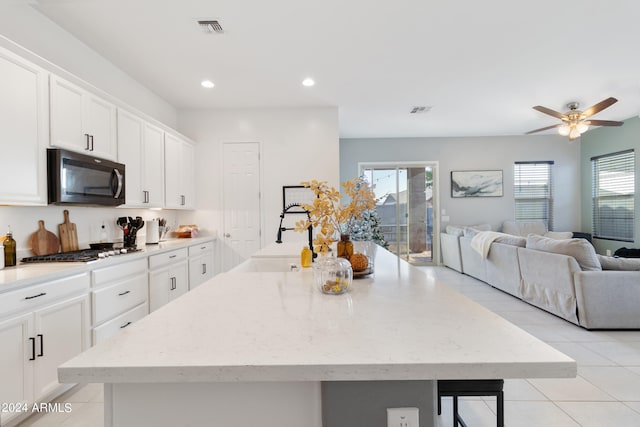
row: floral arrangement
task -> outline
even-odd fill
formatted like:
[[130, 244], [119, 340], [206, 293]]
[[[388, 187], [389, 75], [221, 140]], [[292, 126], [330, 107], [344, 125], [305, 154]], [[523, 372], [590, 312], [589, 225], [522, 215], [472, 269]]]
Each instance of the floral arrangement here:
[[308, 219], [296, 222], [295, 231], [304, 232], [311, 225], [317, 229], [316, 237], [313, 241], [315, 252], [322, 253], [328, 252], [331, 244], [335, 242], [336, 234], [349, 234], [362, 218], [364, 213], [375, 208], [376, 201], [373, 189], [364, 178], [356, 178], [342, 183], [343, 191], [350, 199], [349, 203], [342, 206], [340, 202], [343, 195], [325, 181], [314, 180], [300, 183], [312, 190], [316, 196], [312, 204], [303, 204], [302, 208], [309, 212]]

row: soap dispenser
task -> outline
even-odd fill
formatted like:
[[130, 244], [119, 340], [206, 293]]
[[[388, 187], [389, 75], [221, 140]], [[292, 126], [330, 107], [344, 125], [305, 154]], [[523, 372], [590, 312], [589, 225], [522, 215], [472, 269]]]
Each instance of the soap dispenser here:
[[307, 268], [312, 267], [313, 257], [313, 253], [309, 247], [305, 246], [304, 246], [301, 251], [301, 265], [303, 268]]

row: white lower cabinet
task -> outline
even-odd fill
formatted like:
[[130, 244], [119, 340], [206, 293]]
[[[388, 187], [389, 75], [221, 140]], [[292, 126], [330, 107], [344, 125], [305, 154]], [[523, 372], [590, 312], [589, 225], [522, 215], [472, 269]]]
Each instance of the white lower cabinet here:
[[214, 258], [214, 240], [201, 243], [135, 260], [129, 261], [58, 279], [39, 283], [12, 291], [0, 293], [0, 406], [0, 426], [17, 422], [29, 415], [33, 404], [49, 400], [69, 387], [57, 382], [57, 367], [93, 345], [101, 343], [163, 305], [194, 288], [215, 275]]
[[215, 274], [213, 241], [211, 241], [189, 247], [189, 289], [193, 289], [214, 276]]
[[92, 309], [93, 345], [98, 344], [148, 314], [148, 288], [147, 265], [146, 258], [133, 261], [92, 271]]
[[32, 403], [51, 398], [65, 388], [57, 380], [57, 368], [64, 362], [89, 348], [90, 307], [89, 300], [89, 276], [85, 273], [71, 277], [48, 282], [28, 288], [2, 294], [0, 301], [3, 310], [0, 314], [0, 340], [2, 347], [0, 354], [0, 404], [6, 405], [0, 413], [0, 424], [4, 425], [11, 419], [30, 414]]
[[21, 408], [33, 401], [33, 374], [34, 368], [31, 353], [32, 349], [30, 339], [33, 335], [33, 314], [29, 313], [0, 321], [0, 341], [2, 345], [2, 351], [0, 351], [0, 390], [0, 404], [9, 406], [0, 408], [0, 425], [4, 425], [7, 421], [23, 412]]
[[189, 290], [189, 283], [187, 257], [188, 253], [187, 247], [156, 255], [149, 256], [149, 307], [150, 313], [183, 294]]
[[35, 383], [34, 393], [36, 401], [44, 398], [55, 390], [59, 385], [57, 378], [57, 367], [90, 347], [89, 336], [89, 295], [81, 295], [39, 310], [35, 312], [35, 337], [36, 359], [34, 379]]

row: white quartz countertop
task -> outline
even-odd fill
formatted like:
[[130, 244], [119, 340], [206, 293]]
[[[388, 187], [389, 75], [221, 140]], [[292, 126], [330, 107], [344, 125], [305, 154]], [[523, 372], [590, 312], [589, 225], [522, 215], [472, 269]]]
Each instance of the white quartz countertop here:
[[215, 237], [199, 237], [195, 238], [172, 239], [155, 244], [145, 245], [142, 251], [110, 257], [89, 262], [54, 262], [32, 263], [21, 263], [18, 259], [18, 266], [0, 268], [0, 293], [6, 292], [46, 281], [57, 279], [63, 277], [117, 264], [177, 249], [215, 240]]
[[324, 295], [313, 284], [313, 273], [309, 269], [285, 273], [231, 273], [221, 274], [149, 315], [112, 338], [65, 363], [58, 369], [61, 382], [81, 383], [301, 381], [456, 379], [560, 377], [575, 377], [577, 364], [570, 358], [457, 292], [439, 283], [437, 279], [411, 266], [383, 249], [378, 249], [375, 277], [355, 280], [351, 290], [343, 295]]

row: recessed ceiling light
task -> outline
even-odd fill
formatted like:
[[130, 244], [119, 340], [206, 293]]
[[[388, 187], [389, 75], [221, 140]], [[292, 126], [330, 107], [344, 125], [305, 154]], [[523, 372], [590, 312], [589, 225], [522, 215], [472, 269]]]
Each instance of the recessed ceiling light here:
[[208, 88], [209, 89], [214, 87], [215, 85], [212, 81], [208, 80], [203, 80], [201, 83], [201, 84], [204, 88]]
[[315, 81], [311, 78], [306, 78], [302, 81], [302, 85], [308, 87], [314, 86], [315, 85]]

